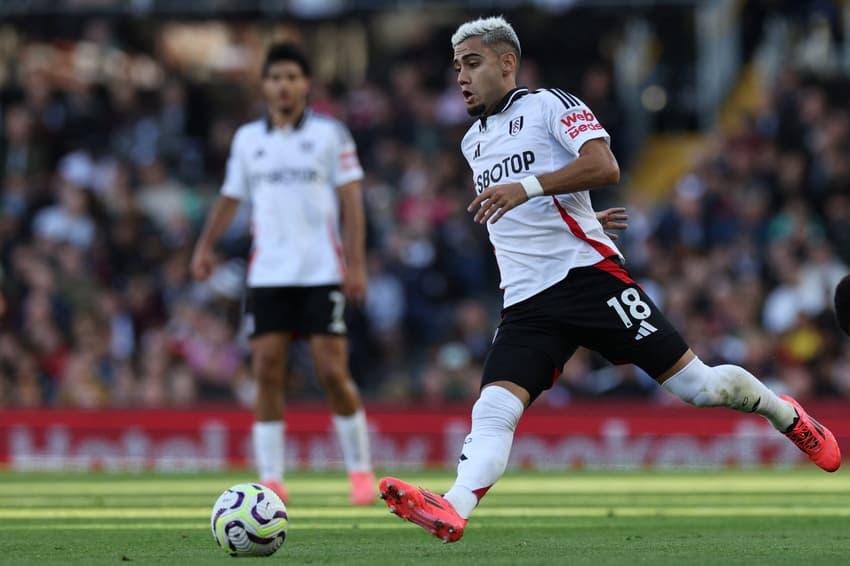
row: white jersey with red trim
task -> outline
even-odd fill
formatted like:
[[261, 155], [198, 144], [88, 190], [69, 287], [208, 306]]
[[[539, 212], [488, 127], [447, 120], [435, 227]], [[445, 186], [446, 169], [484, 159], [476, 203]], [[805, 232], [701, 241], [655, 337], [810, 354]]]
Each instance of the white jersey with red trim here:
[[313, 286], [337, 284], [341, 282], [344, 268], [339, 227], [339, 203], [337, 188], [350, 182], [361, 180], [363, 173], [357, 157], [355, 144], [347, 128], [337, 120], [307, 110], [300, 120], [293, 126], [275, 129], [267, 119], [251, 122], [240, 127], [234, 136], [221, 195], [251, 201], [253, 243], [247, 284], [252, 287], [285, 286]]
[[[481, 192], [491, 186], [516, 182], [530, 175], [537, 176], [557, 170], [577, 159], [582, 145], [592, 139], [611, 139], [588, 107], [573, 95], [557, 89], [530, 91], [526, 88], [516, 88], [508, 93], [497, 107], [497, 111], [473, 124], [461, 142], [462, 151], [472, 170], [476, 193]], [[589, 192], [585, 190], [569, 194], [536, 197], [507, 212], [496, 224], [486, 224], [499, 267], [505, 307], [535, 295], [565, 278], [572, 268], [592, 265], [607, 257], [622, 256], [612, 241], [605, 233], [593, 210]]]

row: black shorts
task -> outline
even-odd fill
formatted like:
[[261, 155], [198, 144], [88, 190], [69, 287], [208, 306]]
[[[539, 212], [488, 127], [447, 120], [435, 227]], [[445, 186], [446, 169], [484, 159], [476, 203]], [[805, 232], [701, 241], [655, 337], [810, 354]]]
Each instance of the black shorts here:
[[543, 391], [551, 387], [559, 376], [565, 363], [580, 346], [596, 351], [614, 364], [633, 363], [655, 378], [667, 371], [688, 349], [687, 344], [657, 307], [620, 264], [609, 258], [597, 265], [572, 269], [564, 280], [527, 299], [505, 309], [495, 337], [486, 357], [481, 387], [491, 382], [505, 380], [518, 384], [530, 392], [533, 400]]
[[251, 337], [272, 332], [292, 332], [302, 336], [315, 335], [346, 335], [347, 330], [344, 318], [346, 300], [338, 285], [326, 285], [324, 286], [252, 287], [248, 289], [245, 307], [248, 330]]

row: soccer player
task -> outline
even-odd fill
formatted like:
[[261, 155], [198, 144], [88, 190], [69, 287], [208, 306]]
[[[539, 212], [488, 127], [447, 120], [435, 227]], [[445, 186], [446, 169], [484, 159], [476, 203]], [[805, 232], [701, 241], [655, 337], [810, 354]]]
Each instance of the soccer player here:
[[[284, 457], [283, 385], [289, 345], [294, 335], [308, 337], [317, 377], [327, 394], [350, 482], [352, 504], [369, 506], [377, 497], [370, 459], [366, 419], [357, 388], [348, 370], [348, 346], [344, 316], [346, 300], [363, 301], [366, 290], [364, 215], [361, 194], [362, 173], [353, 139], [344, 124], [311, 111], [307, 105], [311, 71], [307, 59], [296, 46], [277, 43], [269, 48], [262, 70], [262, 91], [267, 103], [267, 116], [239, 127], [234, 137], [221, 194], [212, 208], [193, 255], [191, 267], [194, 276], [202, 281], [212, 273], [214, 244], [230, 224], [241, 200], [251, 200], [253, 246], [249, 262], [246, 314], [251, 332], [251, 368], [258, 385], [253, 432], [254, 453], [261, 481], [286, 500], [288, 495], [283, 485]], [[340, 214], [345, 237], [340, 238]]]
[[576, 97], [559, 89], [530, 90], [516, 86], [515, 79], [521, 55], [520, 43], [512, 27], [501, 17], [465, 22], [451, 38], [458, 83], [469, 114], [478, 117], [460, 143], [471, 168], [477, 195], [468, 207], [477, 222], [486, 223], [499, 266], [504, 294], [503, 318], [484, 363], [481, 394], [471, 410], [471, 431], [464, 441], [454, 484], [444, 496], [393, 478], [383, 478], [378, 487], [391, 511], [449, 543], [460, 539], [474, 507], [506, 470], [515, 428], [526, 407], [551, 386], [578, 345], [598, 352], [612, 362], [637, 364], [673, 395], [697, 407], [722, 406], [763, 416], [823, 469], [834, 472], [840, 465], [840, 450], [832, 434], [807, 414], [793, 398], [777, 396], [746, 370], [733, 365], [710, 367], [700, 361], [623, 266], [623, 258], [594, 215], [588, 189], [619, 182], [619, 167], [609, 148], [609, 136], [590, 109]]

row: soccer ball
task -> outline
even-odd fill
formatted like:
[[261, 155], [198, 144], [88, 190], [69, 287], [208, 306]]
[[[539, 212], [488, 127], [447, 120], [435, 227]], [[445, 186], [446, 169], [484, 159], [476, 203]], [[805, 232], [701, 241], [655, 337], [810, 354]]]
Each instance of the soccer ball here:
[[216, 543], [232, 556], [267, 556], [273, 554], [285, 541], [288, 525], [288, 518], [285, 505], [273, 491], [259, 484], [251, 483], [237, 484], [227, 490], [215, 501], [211, 518], [211, 530]]

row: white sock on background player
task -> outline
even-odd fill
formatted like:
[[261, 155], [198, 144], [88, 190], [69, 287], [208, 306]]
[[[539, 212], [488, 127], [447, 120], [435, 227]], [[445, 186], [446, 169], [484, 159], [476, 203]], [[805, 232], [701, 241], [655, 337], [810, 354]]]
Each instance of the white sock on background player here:
[[342, 450], [345, 465], [347, 472], [366, 472], [372, 469], [369, 445], [367, 424], [364, 410], [361, 408], [353, 414], [348, 416], [338, 415], [333, 415], [332, 418]]
[[754, 412], [766, 418], [777, 429], [784, 432], [792, 425], [797, 415], [795, 410], [791, 404], [779, 398], [762, 383], [745, 369], [733, 365], [707, 366], [696, 356], [691, 362], [663, 383], [663, 387], [687, 403], [700, 407], [725, 406], [741, 412]]
[[445, 499], [449, 501], [460, 516], [466, 520], [486, 492], [504, 473], [510, 453], [515, 429], [524, 409], [523, 403], [507, 389], [497, 386], [491, 386], [483, 389], [472, 410], [471, 432], [466, 436], [457, 470], [457, 479], [453, 486], [445, 495]]
[[253, 427], [253, 443], [256, 466], [261, 481], [273, 481], [278, 482], [282, 481], [284, 470], [284, 458], [285, 424], [281, 421], [256, 421]]

